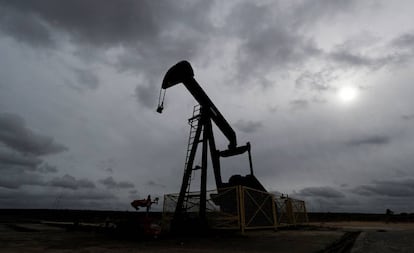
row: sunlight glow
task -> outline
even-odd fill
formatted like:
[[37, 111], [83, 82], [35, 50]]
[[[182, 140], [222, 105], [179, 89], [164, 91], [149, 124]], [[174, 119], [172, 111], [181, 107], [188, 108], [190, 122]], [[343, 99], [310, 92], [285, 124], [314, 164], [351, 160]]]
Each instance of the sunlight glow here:
[[337, 94], [340, 100], [344, 103], [350, 103], [354, 101], [358, 95], [358, 91], [357, 88], [350, 86], [343, 86], [345, 87], [341, 87], [338, 91], [338, 94]]

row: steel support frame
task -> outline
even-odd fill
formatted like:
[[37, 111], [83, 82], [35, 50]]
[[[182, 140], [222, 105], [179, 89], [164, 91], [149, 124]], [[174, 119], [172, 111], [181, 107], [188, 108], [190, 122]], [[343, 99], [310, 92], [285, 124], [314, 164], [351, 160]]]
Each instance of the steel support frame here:
[[194, 165], [194, 161], [199, 143], [202, 142], [202, 156], [201, 167], [200, 190], [200, 200], [199, 217], [201, 221], [206, 221], [206, 212], [207, 190], [207, 178], [208, 156], [208, 152], [210, 149], [210, 155], [214, 171], [215, 179], [217, 186], [221, 186], [222, 183], [220, 171], [220, 166], [218, 152], [216, 149], [210, 113], [201, 105], [199, 119], [196, 132], [185, 171], [174, 215], [174, 220], [179, 221], [185, 212], [184, 207], [186, 191], [189, 186], [189, 182]]

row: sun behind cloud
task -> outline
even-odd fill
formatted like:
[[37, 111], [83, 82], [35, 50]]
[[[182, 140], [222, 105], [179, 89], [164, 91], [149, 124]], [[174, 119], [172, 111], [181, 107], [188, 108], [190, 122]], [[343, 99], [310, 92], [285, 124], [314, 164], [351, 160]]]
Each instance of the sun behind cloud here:
[[357, 99], [358, 95], [358, 90], [356, 87], [352, 86], [344, 86], [340, 88], [339, 89], [337, 93], [338, 99], [343, 103], [348, 104], [352, 103]]

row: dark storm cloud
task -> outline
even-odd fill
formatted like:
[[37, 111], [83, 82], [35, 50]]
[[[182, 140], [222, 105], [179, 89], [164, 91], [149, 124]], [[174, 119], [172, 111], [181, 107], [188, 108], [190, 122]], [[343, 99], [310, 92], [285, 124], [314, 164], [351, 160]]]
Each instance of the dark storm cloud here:
[[154, 84], [152, 85], [141, 85], [137, 86], [135, 92], [137, 100], [140, 104], [148, 108], [152, 109], [156, 108], [156, 102], [154, 94], [156, 94], [159, 87], [158, 87]]
[[[16, 12], [14, 22], [19, 21], [23, 23], [21, 26], [11, 26], [7, 31], [13, 36], [26, 36], [29, 43], [33, 42], [37, 37], [51, 37], [51, 31], [42, 30], [41, 36], [37, 33], [33, 33], [33, 38], [26, 31], [31, 30], [33, 19], [35, 17], [50, 25], [54, 29], [58, 29], [70, 33], [72, 37], [80, 41], [102, 46], [119, 43], [140, 41], [147, 38], [153, 36], [154, 32], [158, 30], [157, 17], [153, 15], [156, 9], [162, 7], [162, 4], [151, 4], [152, 1], [134, 1], [130, 0], [110, 1], [103, 2], [98, 0], [86, 1], [79, 0], [71, 1], [57, 2], [52, 0], [30, 1], [18, 1], [1, 1], [1, 6], [7, 10]], [[25, 18], [27, 22], [22, 22]]]
[[262, 73], [266, 73], [271, 67], [288, 66], [294, 63], [299, 63], [303, 60], [319, 53], [319, 51], [312, 42], [298, 35], [295, 35], [281, 27], [271, 27], [267, 28], [256, 30], [256, 34], [253, 34], [243, 43], [240, 58], [240, 67], [241, 73], [248, 73], [252, 71], [255, 72], [259, 70], [258, 67], [262, 67], [263, 71], [259, 71]]
[[299, 64], [309, 57], [319, 54], [320, 50], [316, 47], [313, 41], [304, 37], [289, 25], [283, 18], [277, 19], [277, 21], [273, 20], [276, 14], [286, 15], [277, 7], [262, 5], [259, 6], [253, 3], [249, 2], [237, 5], [228, 19], [227, 27], [234, 27], [234, 35], [242, 40], [241, 47], [237, 58], [238, 68], [238, 73], [240, 73], [240, 79], [251, 78], [252, 76], [261, 77], [270, 70], [276, 67], [287, 67], [293, 64]]
[[373, 60], [370, 59], [361, 55], [345, 50], [340, 50], [330, 54], [330, 56], [334, 61], [346, 64], [346, 65], [357, 66], [369, 66], [373, 64]]
[[47, 185], [43, 177], [44, 175], [57, 172], [57, 168], [53, 166], [39, 158], [33, 155], [27, 154], [23, 154], [10, 149], [10, 148], [0, 145], [0, 170], [2, 175], [0, 178], [0, 187], [12, 189], [19, 189], [23, 186], [43, 186]]
[[381, 56], [373, 56], [363, 52], [372, 47], [381, 44], [381, 41], [377, 41], [366, 45], [359, 45], [354, 41], [359, 39], [352, 39], [344, 42], [336, 46], [334, 50], [330, 52], [326, 52], [326, 59], [347, 68], [358, 68], [363, 67], [372, 70], [377, 70], [385, 66], [397, 66], [411, 60], [414, 53], [414, 33], [406, 33], [397, 36], [388, 43], [380, 47]]
[[354, 0], [347, 1], [335, 0], [313, 0], [309, 1], [303, 1], [296, 5], [292, 12], [292, 18], [294, 26], [307, 26], [321, 19], [327, 18], [331, 18], [340, 13], [349, 12], [354, 11], [357, 6], [358, 1]]
[[[48, 47], [52, 44], [51, 40], [57, 44], [58, 40], [68, 36], [78, 51], [77, 55], [86, 61], [100, 59], [101, 49], [115, 48], [119, 51], [111, 61], [119, 71], [129, 71], [139, 75], [141, 80], [135, 91], [138, 103], [147, 108], [153, 109], [152, 98], [156, 98], [158, 89], [152, 87], [161, 82], [159, 75], [179, 60], [192, 58], [199, 52], [199, 48], [209, 39], [206, 30], [212, 28], [207, 19], [212, 2], [208, 1], [175, 2], [163, 1], [136, 1], [130, 0], [108, 1], [103, 2], [98, 0], [86, 1], [81, 0], [58, 2], [51, 0], [43, 0], [41, 1], [0, 1], [0, 8], [6, 11], [21, 23], [19, 27], [11, 26], [7, 29], [2, 29], [4, 33], [28, 44], [41, 43], [36, 37], [54, 38], [46, 41], [43, 46]], [[78, 73], [81, 82], [93, 88], [97, 87], [98, 81], [89, 73]], [[36, 34], [32, 35], [26, 32], [36, 22], [44, 24], [43, 35]]]
[[294, 192], [290, 196], [296, 199], [300, 199], [305, 201], [306, 205], [308, 211], [315, 212], [324, 212], [328, 211], [333, 212], [359, 212], [368, 210], [369, 208], [366, 206], [361, 205], [360, 199], [348, 196], [348, 189], [340, 190], [334, 187], [326, 186], [318, 186], [314, 187], [306, 187], [302, 189], [298, 192]]
[[[92, 45], [90, 49], [98, 47], [117, 47], [121, 45], [125, 48], [131, 48], [135, 49], [130, 59], [133, 63], [134, 68], [143, 67], [143, 63], [152, 61], [151, 56], [164, 53], [170, 56], [176, 56], [175, 50], [185, 51], [192, 47], [191, 42], [196, 41], [191, 36], [192, 32], [201, 35], [206, 26], [210, 26], [205, 20], [210, 7], [211, 3], [206, 1], [179, 2], [157, 1], [138, 1], [130, 0], [108, 1], [93, 0], [89, 1], [78, 0], [61, 2], [51, 0], [31, 1], [1, 1], [0, 4], [1, 8], [21, 15], [15, 18], [30, 20], [32, 16], [37, 17], [51, 27], [48, 33], [63, 32], [71, 36], [71, 39], [80, 44]], [[26, 32], [30, 28], [24, 27], [15, 27], [12, 32], [7, 30], [5, 32], [11, 35], [22, 34], [27, 37], [26, 42], [30, 44], [32, 40]], [[129, 51], [124, 57], [130, 56]], [[178, 25], [182, 30], [176, 30]], [[141, 65], [135, 65], [138, 60]]]
[[[316, 44], [313, 38], [305, 35], [301, 29], [307, 29], [319, 21], [327, 17], [332, 17], [339, 13], [346, 13], [352, 11], [356, 5], [357, 1], [334, 1], [318, 0], [316, 1], [307, 1], [290, 4], [288, 8], [282, 3], [271, 2], [258, 4], [250, 2], [241, 3], [234, 8], [230, 16], [228, 17], [226, 27], [230, 27], [231, 34], [240, 39], [241, 43], [239, 53], [237, 57], [239, 79], [243, 80], [253, 78], [264, 86], [269, 84], [264, 75], [270, 71], [280, 71], [292, 69], [296, 69], [304, 64], [308, 59], [323, 57], [326, 53], [320, 48]], [[344, 60], [338, 55], [339, 59]]]
[[355, 188], [352, 191], [356, 194], [363, 196], [389, 197], [395, 197], [414, 198], [414, 179], [410, 178], [405, 179], [393, 180], [381, 180], [375, 181], [370, 184], [366, 185], [362, 185]]
[[22, 187], [23, 186], [44, 186], [45, 184], [43, 178], [39, 175], [29, 171], [19, 171], [13, 170], [11, 171], [2, 171], [2, 175], [0, 178], [0, 187], [11, 189], [18, 189]]
[[70, 189], [74, 190], [82, 188], [96, 188], [95, 184], [91, 181], [87, 179], [77, 179], [74, 177], [67, 174], [63, 175], [65, 176], [60, 177], [56, 177], [49, 181], [48, 184], [50, 186], [64, 188]]
[[298, 78], [295, 81], [295, 87], [300, 89], [305, 88], [307, 88], [311, 90], [321, 91], [325, 91], [331, 88], [331, 82], [336, 79], [336, 78], [332, 69], [323, 69], [323, 70], [316, 72], [313, 73], [309, 71], [306, 71], [300, 74]]
[[37, 156], [59, 153], [66, 150], [68, 149], [64, 146], [55, 142], [52, 137], [40, 135], [27, 128], [23, 119], [15, 114], [0, 113], [0, 141], [12, 149], [22, 153], [29, 154]]
[[397, 37], [391, 41], [390, 45], [401, 49], [409, 49], [414, 50], [414, 33], [405, 33], [407, 34], [403, 34]]
[[55, 44], [49, 31], [49, 28], [46, 23], [41, 20], [36, 14], [32, 13], [24, 13], [14, 9], [7, 6], [7, 3], [0, 3], [0, 30], [13, 37], [18, 41], [22, 42], [26, 42], [30, 41], [30, 44], [36, 47], [54, 47]]
[[109, 189], [122, 189], [133, 188], [135, 187], [133, 183], [127, 181], [123, 181], [117, 182], [114, 180], [112, 176], [111, 176], [109, 177], [108, 177], [99, 181], [99, 182], [105, 186]]
[[85, 87], [90, 89], [94, 89], [98, 88], [99, 84], [99, 78], [91, 71], [93, 70], [83, 69], [74, 69], [74, 71], [77, 77], [77, 83], [80, 85], [76, 86], [78, 88]]
[[258, 131], [263, 125], [261, 122], [257, 121], [248, 120], [248, 121], [243, 120], [239, 120], [233, 125], [239, 130], [246, 133], [252, 133]]
[[302, 189], [297, 193], [299, 196], [306, 197], [329, 198], [327, 199], [336, 198], [345, 198], [345, 194], [331, 187], [308, 187]]
[[0, 169], [5, 168], [11, 166], [11, 167], [16, 166], [26, 167], [30, 169], [34, 169], [43, 162], [42, 161], [42, 160], [37, 157], [30, 155], [23, 155], [19, 153], [8, 151], [5, 150], [7, 149], [0, 149]]
[[367, 146], [372, 145], [376, 146], [389, 144], [391, 141], [391, 137], [386, 135], [371, 135], [373, 136], [368, 136], [360, 138], [353, 139], [347, 142], [347, 145], [356, 147], [361, 146]]
[[43, 173], [54, 173], [58, 172], [58, 170], [56, 166], [51, 165], [47, 163], [43, 163], [42, 165], [37, 167], [36, 171]]
[[405, 33], [395, 38], [389, 43], [389, 47], [393, 49], [394, 49], [394, 61], [397, 63], [403, 64], [407, 62], [412, 61], [414, 54], [414, 33]]
[[353, 67], [366, 67], [373, 70], [378, 69], [390, 63], [394, 62], [394, 58], [392, 56], [376, 57], [376, 58], [361, 54], [357, 52], [354, 52], [350, 49], [340, 49], [342, 50], [335, 51], [329, 54], [329, 58], [335, 62], [341, 64], [342, 66]]

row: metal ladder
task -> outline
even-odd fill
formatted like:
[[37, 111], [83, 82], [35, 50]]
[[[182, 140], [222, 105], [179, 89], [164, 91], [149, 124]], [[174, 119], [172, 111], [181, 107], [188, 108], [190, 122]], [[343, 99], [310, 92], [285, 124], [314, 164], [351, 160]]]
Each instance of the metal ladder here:
[[[198, 104], [193, 107], [193, 111], [192, 116], [188, 121], [188, 123], [190, 126], [190, 131], [188, 140], [186, 156], [185, 160], [184, 171], [187, 169], [188, 161], [190, 156], [192, 145], [193, 145], [197, 129], [200, 118], [200, 112], [201, 106]], [[191, 186], [191, 182], [196, 170], [197, 170], [201, 167], [199, 166], [193, 166], [193, 168], [188, 168], [192, 170], [191, 176], [189, 177], [188, 184], [186, 191], [184, 203], [184, 208], [187, 209], [189, 201], [188, 201], [191, 196], [190, 192]], [[201, 132], [202, 134], [203, 130], [203, 128]]]

